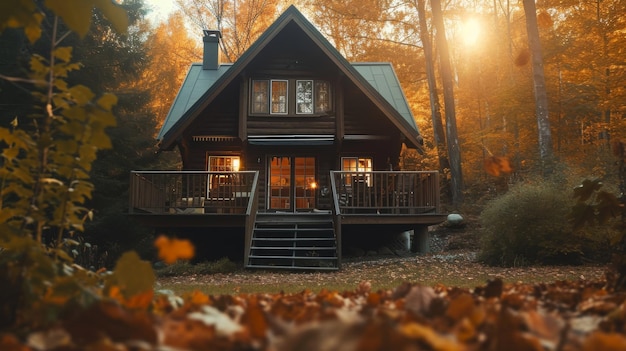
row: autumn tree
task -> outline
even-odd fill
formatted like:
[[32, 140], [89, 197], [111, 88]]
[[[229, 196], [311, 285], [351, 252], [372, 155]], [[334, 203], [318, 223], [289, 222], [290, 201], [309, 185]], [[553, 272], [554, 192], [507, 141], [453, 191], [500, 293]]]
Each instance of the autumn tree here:
[[[4, 302], [0, 316], [0, 328], [22, 323], [40, 326], [47, 324], [62, 312], [62, 305], [71, 305], [87, 296], [87, 288], [79, 278], [70, 283], [72, 257], [70, 251], [75, 242], [71, 237], [83, 230], [85, 221], [92, 217], [93, 213], [86, 205], [93, 193], [93, 184], [90, 180], [90, 172], [99, 150], [111, 148], [111, 141], [105, 131], [116, 123], [112, 111], [118, 100], [114, 95], [107, 93], [97, 95], [85, 85], [68, 82], [67, 77], [81, 66], [72, 60], [73, 48], [63, 42], [74, 32], [84, 39], [92, 23], [92, 13], [95, 5], [118, 32], [127, 32], [128, 18], [124, 9], [110, 2], [84, 3], [82, 7], [75, 7], [73, 3], [47, 1], [45, 6], [39, 1], [14, 1], [0, 8], [0, 32], [12, 27], [24, 34], [29, 44], [35, 44], [41, 38], [48, 43], [50, 50], [42, 55], [35, 54], [31, 56], [28, 76], [2, 77], [32, 92], [34, 107], [12, 118], [11, 126], [0, 128], [0, 141], [4, 147], [0, 155], [0, 247], [0, 281], [2, 285], [0, 299]], [[41, 30], [47, 15], [50, 19], [50, 32]], [[55, 299], [44, 299], [55, 295]]]
[[440, 101], [437, 86], [434, 63], [434, 58], [432, 41], [426, 18], [425, 0], [416, 0], [413, 4], [418, 12], [419, 24], [419, 36], [423, 46], [425, 66], [430, 100], [431, 114], [433, 129], [433, 137], [436, 144], [439, 163], [439, 170], [443, 175], [450, 167], [448, 157], [446, 153], [446, 141], [443, 126]]
[[548, 101], [544, 71], [543, 54], [539, 34], [536, 11], [535, 0], [523, 0], [524, 11], [526, 20], [526, 24], [529, 48], [532, 63], [533, 83], [533, 88], [535, 99], [535, 105], [538, 133], [538, 144], [540, 157], [544, 165], [548, 167], [546, 170], [549, 174], [551, 166], [547, 163], [552, 162], [551, 159], [553, 154], [552, 145], [552, 139], [549, 118]]
[[220, 46], [224, 59], [230, 62], [234, 62], [241, 56], [275, 19], [281, 9], [282, 0], [176, 0], [185, 18], [195, 26], [200, 34], [202, 29], [216, 29], [221, 31], [222, 35]]
[[159, 124], [163, 122], [183, 81], [191, 62], [198, 62], [202, 60], [202, 53], [200, 45], [201, 41], [190, 38], [185, 25], [183, 14], [175, 11], [166, 21], [159, 24], [152, 31], [145, 44], [148, 57], [148, 63], [136, 85], [156, 88], [150, 90], [151, 96], [149, 104], [151, 111], [157, 119]]
[[439, 54], [439, 59], [440, 71], [443, 89], [444, 102], [446, 126], [448, 156], [450, 161], [452, 203], [459, 206], [463, 201], [463, 178], [461, 164], [461, 153], [458, 136], [456, 121], [453, 74], [450, 60], [441, 5], [439, 0], [431, 0], [431, 7], [436, 35], [436, 43]]

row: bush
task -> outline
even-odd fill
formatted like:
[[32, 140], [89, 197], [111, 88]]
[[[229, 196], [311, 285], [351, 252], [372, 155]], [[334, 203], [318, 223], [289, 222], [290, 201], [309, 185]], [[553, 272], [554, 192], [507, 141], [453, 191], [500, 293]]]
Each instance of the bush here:
[[608, 249], [609, 241], [606, 237], [610, 234], [605, 230], [598, 231], [575, 232], [568, 216], [574, 203], [571, 189], [552, 183], [542, 183], [538, 184], [522, 184], [514, 187], [504, 195], [488, 203], [480, 217], [482, 227], [481, 234], [481, 248], [478, 260], [490, 265], [511, 266], [521, 266], [537, 264], [578, 264], [584, 260], [605, 257], [599, 253]]

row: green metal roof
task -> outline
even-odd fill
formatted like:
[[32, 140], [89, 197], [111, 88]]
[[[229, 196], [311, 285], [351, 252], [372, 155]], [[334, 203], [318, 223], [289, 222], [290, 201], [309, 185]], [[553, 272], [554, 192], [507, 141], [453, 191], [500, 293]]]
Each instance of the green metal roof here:
[[209, 89], [233, 64], [223, 64], [216, 70], [202, 70], [202, 63], [193, 63], [190, 68], [184, 81], [172, 105], [157, 137], [160, 141], [163, 137], [176, 123]]
[[399, 81], [391, 64], [386, 62], [378, 63], [353, 63], [351, 64], [369, 83], [378, 93], [382, 95], [385, 100], [390, 103], [405, 120], [414, 128], [417, 133], [418, 130], [414, 118], [402, 89]]
[[193, 64], [190, 69], [157, 137], [162, 143], [161, 147], [168, 148], [182, 131], [222, 90], [226, 85], [238, 76], [251, 61], [289, 22], [293, 21], [327, 54], [340, 70], [386, 113], [414, 147], [420, 148], [419, 132], [392, 66], [388, 63], [362, 63], [350, 64], [318, 30], [299, 12], [295, 6], [291, 5], [257, 40], [234, 64], [222, 65], [216, 70], [202, 70], [202, 64]]

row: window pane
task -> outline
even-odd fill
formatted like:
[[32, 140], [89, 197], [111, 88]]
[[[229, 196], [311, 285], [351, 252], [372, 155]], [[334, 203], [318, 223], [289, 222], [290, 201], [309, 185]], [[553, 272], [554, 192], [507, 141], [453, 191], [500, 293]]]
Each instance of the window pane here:
[[355, 176], [356, 175], [364, 179], [369, 186], [371, 186], [371, 181], [369, 173], [364, 175], [362, 173], [372, 172], [372, 158], [345, 157], [342, 160], [342, 171], [351, 172], [355, 173], [349, 173], [345, 176], [344, 181], [347, 186], [352, 183]]
[[330, 101], [330, 85], [328, 81], [315, 81], [315, 113], [320, 113], [327, 112], [331, 110]]
[[296, 83], [296, 113], [301, 114], [313, 114], [313, 80], [297, 80]]
[[287, 114], [287, 81], [274, 81], [274, 79], [271, 83], [271, 94], [272, 104], [271, 113]]
[[269, 113], [268, 102], [268, 81], [264, 80], [253, 80], [252, 97], [252, 113]]
[[[212, 172], [224, 172], [239, 171], [240, 165], [240, 158], [237, 156], [209, 156], [208, 170]], [[232, 176], [225, 174], [214, 174], [210, 176], [209, 183], [209, 189], [216, 189], [220, 186], [228, 183], [232, 181]]]

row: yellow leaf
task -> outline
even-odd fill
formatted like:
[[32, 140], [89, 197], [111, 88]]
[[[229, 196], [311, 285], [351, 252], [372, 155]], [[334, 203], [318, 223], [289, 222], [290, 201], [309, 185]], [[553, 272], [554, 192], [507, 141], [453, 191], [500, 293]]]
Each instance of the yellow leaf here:
[[422, 341], [432, 349], [435, 350], [439, 350], [454, 351], [463, 349], [460, 345], [451, 340], [440, 335], [434, 330], [431, 328], [417, 323], [411, 322], [400, 327], [400, 332], [410, 338]]
[[195, 253], [195, 249], [189, 240], [179, 239], [175, 238], [171, 239], [161, 234], [155, 241], [155, 245], [158, 250], [158, 256], [169, 265], [175, 262], [179, 259], [192, 259]]
[[99, 106], [108, 111], [110, 111], [111, 110], [113, 106], [117, 104], [117, 98], [115, 95], [111, 94], [104, 94], [103, 96], [99, 98], [97, 102]]
[[72, 96], [78, 105], [83, 105], [87, 104], [90, 100], [94, 98], [94, 93], [87, 87], [83, 85], [77, 85], [70, 88], [69, 91]]
[[95, 0], [95, 6], [99, 8], [107, 19], [109, 20], [116, 31], [121, 34], [126, 34], [129, 23], [128, 17], [126, 11], [121, 7], [116, 4], [112, 1], [108, 0]]
[[135, 295], [144, 293], [147, 291], [152, 290], [156, 279], [154, 272], [149, 262], [147, 261], [141, 260], [137, 253], [133, 251], [124, 253], [116, 263], [113, 276], [115, 282], [122, 290], [124, 295], [127, 299]]
[[36, 13], [32, 15], [32, 20], [29, 24], [24, 27], [24, 32], [28, 39], [30, 43], [34, 43], [36, 41], [40, 38], [42, 32], [41, 25], [42, 19], [45, 17], [40, 13]]
[[91, 22], [93, 7], [93, 2], [88, 0], [46, 0], [45, 5], [53, 11], [56, 15], [60, 16], [69, 28], [79, 34], [80, 37], [84, 37], [88, 32]]
[[72, 54], [72, 47], [57, 47], [53, 52], [54, 57], [55, 57], [65, 62], [69, 62], [71, 60]]

